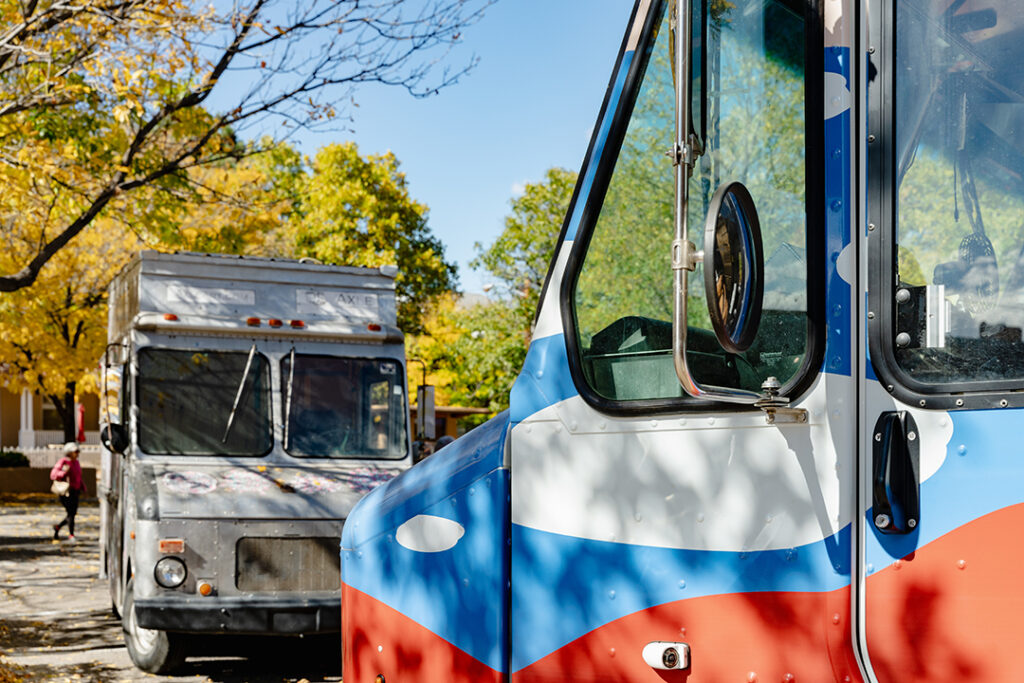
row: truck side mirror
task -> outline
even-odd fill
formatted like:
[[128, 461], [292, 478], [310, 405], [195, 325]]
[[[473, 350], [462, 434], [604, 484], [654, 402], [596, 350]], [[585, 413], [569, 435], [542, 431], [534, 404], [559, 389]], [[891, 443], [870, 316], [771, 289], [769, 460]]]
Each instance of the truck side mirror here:
[[732, 182], [721, 186], [712, 198], [705, 225], [704, 244], [704, 277], [706, 298], [711, 322], [719, 343], [728, 352], [741, 353], [747, 350], [755, 339], [760, 322], [763, 299], [764, 270], [761, 235], [756, 207], [750, 193], [741, 182]]
[[428, 385], [420, 385], [417, 390], [417, 416], [416, 425], [419, 438], [427, 440], [434, 440], [436, 432], [435, 387]]
[[102, 427], [100, 434], [101, 441], [105, 448], [113, 453], [123, 454], [127, 448], [128, 444], [128, 439], [127, 432], [124, 425], [116, 424], [107, 424]]

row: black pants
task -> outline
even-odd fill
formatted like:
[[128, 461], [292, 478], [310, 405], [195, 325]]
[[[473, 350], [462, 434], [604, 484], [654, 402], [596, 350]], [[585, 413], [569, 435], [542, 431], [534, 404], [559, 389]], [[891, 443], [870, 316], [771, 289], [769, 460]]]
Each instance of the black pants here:
[[68, 495], [58, 497], [66, 512], [66, 517], [56, 525], [58, 530], [66, 524], [70, 535], [74, 535], [75, 516], [76, 516], [79, 503], [80, 490], [70, 490]]

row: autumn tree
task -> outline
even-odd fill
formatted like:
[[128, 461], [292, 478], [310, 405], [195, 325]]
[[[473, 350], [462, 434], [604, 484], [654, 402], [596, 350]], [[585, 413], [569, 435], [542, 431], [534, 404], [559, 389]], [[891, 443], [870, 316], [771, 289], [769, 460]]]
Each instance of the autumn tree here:
[[457, 287], [456, 266], [445, 259], [443, 244], [431, 233], [427, 223], [428, 208], [410, 196], [406, 181], [393, 154], [361, 156], [355, 143], [327, 145], [317, 153], [308, 172], [300, 171], [284, 184], [292, 187], [292, 211], [284, 231], [284, 242], [290, 243], [291, 256], [313, 257], [327, 264], [370, 266], [394, 264], [400, 267], [396, 282], [400, 328], [412, 334], [421, 330], [424, 306]]
[[394, 85], [422, 97], [452, 83], [473, 64], [446, 68], [446, 55], [466, 27], [478, 18], [489, 0], [431, 0], [415, 3], [398, 0], [312, 0], [304, 2], [253, 0], [231, 3], [223, 9], [179, 0], [82, 0], [73, 4], [49, 0], [0, 0], [4, 30], [0, 30], [0, 177], [5, 197], [33, 195], [36, 207], [59, 206], [60, 222], [42, 220], [8, 201], [0, 209], [4, 231], [21, 236], [0, 273], [0, 291], [12, 292], [35, 283], [45, 265], [106, 211], [117, 213], [127, 195], [149, 189], [157, 200], [196, 181], [192, 169], [214, 165], [272, 148], [298, 127], [335, 126], [344, 121], [356, 87], [368, 83]]
[[[106, 345], [106, 297], [108, 281], [134, 254], [137, 244], [134, 234], [106, 221], [101, 229], [84, 233], [71, 248], [62, 250], [34, 284], [0, 298], [0, 381], [13, 391], [28, 390], [47, 397], [53, 404], [62, 421], [65, 441], [75, 440], [75, 399], [82, 391], [96, 391], [96, 368]], [[0, 244], [7, 248], [11, 235], [0, 232]]]

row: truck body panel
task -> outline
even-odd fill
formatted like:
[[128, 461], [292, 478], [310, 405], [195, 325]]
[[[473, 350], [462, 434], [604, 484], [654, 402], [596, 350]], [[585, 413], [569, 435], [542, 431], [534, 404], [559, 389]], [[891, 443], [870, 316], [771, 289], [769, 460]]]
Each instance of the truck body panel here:
[[[545, 282], [527, 357], [511, 393], [502, 461], [508, 499], [493, 498], [491, 511], [466, 519], [433, 508], [448, 485], [431, 478], [432, 499], [412, 495], [420, 464], [355, 506], [342, 537], [344, 592], [360, 590], [358, 613], [378, 618], [343, 623], [346, 673], [363, 679], [546, 681], [1003, 681], [1016, 679], [1015, 650], [1024, 633], [1013, 617], [1022, 601], [1012, 534], [1024, 509], [1024, 469], [1017, 437], [1024, 401], [1023, 174], [1021, 58], [1024, 10], [1011, 3], [944, 3], [921, 0], [859, 2], [637, 0]], [[435, 548], [438, 565], [463, 557], [416, 605], [398, 589], [424, 569], [395, 562], [405, 551], [378, 541], [427, 511], [462, 526], [508, 514], [508, 533], [492, 546]], [[717, 288], [733, 250], [749, 256], [751, 247], [714, 242], [728, 223], [757, 222], [764, 249], [760, 329], [751, 344], [727, 346], [711, 323], [734, 303]], [[507, 659], [493, 659], [478, 618], [458, 608], [457, 572], [500, 547], [509, 547], [506, 602]], [[713, 210], [722, 190], [738, 180], [750, 191], [758, 214]], [[472, 456], [471, 444], [460, 439], [435, 456], [449, 467]], [[421, 527], [435, 542], [448, 537], [448, 523]], [[378, 569], [372, 591], [360, 566]], [[373, 538], [356, 533], [355, 523], [373, 527]], [[409, 503], [384, 512], [387, 497]]]

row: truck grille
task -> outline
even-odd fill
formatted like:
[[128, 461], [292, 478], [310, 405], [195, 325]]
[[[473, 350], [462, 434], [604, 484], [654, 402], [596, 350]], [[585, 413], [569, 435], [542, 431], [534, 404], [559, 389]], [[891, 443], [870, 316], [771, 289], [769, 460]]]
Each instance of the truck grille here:
[[255, 592], [276, 591], [340, 591], [340, 539], [329, 537], [297, 538], [269, 538], [247, 537], [239, 540], [236, 547], [236, 586], [239, 590]]

